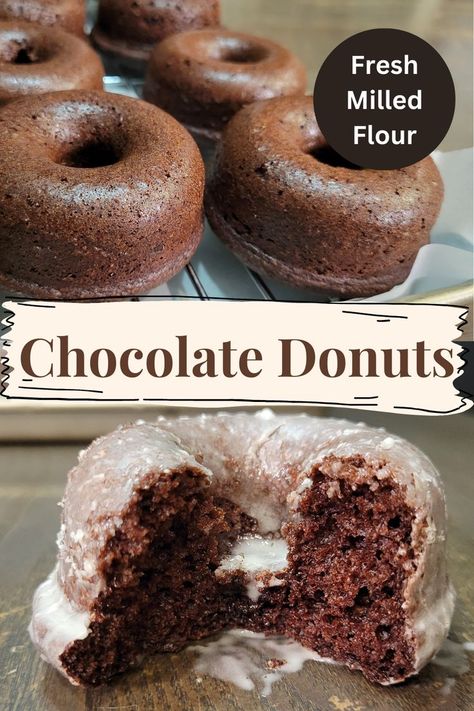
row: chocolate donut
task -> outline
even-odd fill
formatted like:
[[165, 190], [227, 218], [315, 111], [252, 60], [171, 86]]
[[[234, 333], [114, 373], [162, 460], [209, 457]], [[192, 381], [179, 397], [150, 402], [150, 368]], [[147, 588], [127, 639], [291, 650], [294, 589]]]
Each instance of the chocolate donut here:
[[67, 31], [80, 36], [84, 36], [85, 12], [85, 0], [0, 0], [0, 19], [16, 19], [33, 22], [47, 26], [57, 26]]
[[97, 47], [103, 51], [126, 60], [133, 65], [144, 68], [154, 44], [173, 34], [187, 30], [218, 26], [220, 22], [220, 0], [148, 0], [99, 0], [99, 7], [97, 23], [92, 32], [92, 38]]
[[44, 94], [11, 102], [0, 111], [0, 284], [9, 290], [38, 297], [89, 298], [137, 294], [166, 281], [189, 261], [202, 236], [204, 167], [197, 146], [189, 135], [172, 117], [147, 103], [122, 96], [100, 92], [75, 91]]
[[328, 146], [317, 125], [311, 97], [291, 97], [257, 103], [244, 109], [233, 118], [224, 133], [207, 191], [206, 209], [209, 220], [217, 235], [250, 267], [261, 273], [293, 285], [344, 298], [368, 296], [386, 291], [406, 278], [420, 248], [428, 243], [430, 232], [439, 212], [443, 194], [442, 180], [431, 157], [407, 168], [389, 171], [360, 169], [346, 162]]
[[18, 21], [0, 21], [0, 105], [24, 95], [71, 89], [102, 89], [103, 67], [100, 59], [84, 40], [57, 28], [46, 28], [40, 25]]
[[382, 430], [342, 420], [262, 413], [170, 418], [123, 427], [97, 440], [83, 453], [69, 476], [62, 508], [62, 523], [58, 538], [58, 561], [53, 573], [35, 592], [30, 633], [42, 656], [74, 684], [97, 685], [134, 666], [147, 654], [177, 651], [192, 641], [235, 626], [269, 635], [282, 634], [328, 658], [362, 671], [369, 681], [393, 685], [419, 672], [440, 648], [449, 630], [455, 596], [446, 569], [446, 513], [442, 481], [428, 458], [409, 443]]
[[185, 32], [170, 37], [155, 47], [150, 58], [144, 90], [144, 99], [157, 105], [173, 115], [197, 136], [213, 141], [218, 140], [222, 130], [235, 113], [244, 106], [259, 100], [290, 95], [304, 94], [307, 79], [305, 67], [295, 55], [275, 42], [246, 34], [217, 29]]

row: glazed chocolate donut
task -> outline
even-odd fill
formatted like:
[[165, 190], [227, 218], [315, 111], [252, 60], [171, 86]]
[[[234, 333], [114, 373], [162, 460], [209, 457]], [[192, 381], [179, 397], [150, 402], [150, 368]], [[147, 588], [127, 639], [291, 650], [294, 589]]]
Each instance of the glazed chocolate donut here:
[[297, 287], [310, 288], [319, 292], [344, 298], [368, 296], [386, 291], [407, 278], [420, 247], [428, 243], [430, 232], [439, 212], [443, 194], [442, 180], [431, 157], [407, 168], [389, 171], [360, 169], [346, 162], [327, 145], [317, 125], [311, 97], [291, 97], [257, 103], [240, 111], [225, 129], [207, 191], [206, 206], [208, 218], [217, 235], [249, 266], [259, 272]]
[[15, 19], [38, 23], [47, 26], [57, 26], [69, 32], [80, 36], [84, 36], [85, 10], [85, 0], [0, 0], [0, 19]]
[[446, 567], [446, 513], [442, 481], [428, 458], [409, 443], [382, 430], [342, 420], [262, 413], [169, 418], [123, 427], [97, 440], [84, 452], [70, 474], [63, 502], [57, 566], [35, 593], [30, 633], [42, 656], [74, 684], [97, 685], [134, 666], [147, 654], [178, 651], [191, 641], [237, 627], [272, 635], [285, 635], [327, 658], [362, 671], [371, 682], [395, 684], [419, 672], [440, 648], [449, 630], [455, 598]]
[[220, 0], [138, 0], [99, 0], [99, 7], [97, 23], [92, 32], [92, 38], [97, 47], [105, 52], [119, 57], [139, 67], [144, 67], [155, 44], [170, 35], [187, 30], [218, 26], [220, 22]]
[[0, 111], [0, 284], [9, 290], [38, 297], [90, 298], [139, 294], [169, 279], [189, 261], [202, 236], [204, 167], [197, 146], [189, 135], [172, 117], [147, 103], [114, 94], [76, 91], [44, 94], [11, 102]]
[[246, 34], [217, 29], [186, 32], [170, 37], [155, 47], [151, 56], [144, 88], [144, 99], [157, 105], [173, 115], [197, 136], [213, 141], [218, 140], [222, 130], [234, 114], [244, 106], [259, 100], [282, 96], [304, 94], [307, 79], [304, 65], [290, 51], [270, 40]]
[[46, 28], [38, 24], [16, 21], [0, 22], [0, 105], [24, 95], [71, 89], [102, 89], [103, 67], [100, 59], [84, 40], [57, 28]]

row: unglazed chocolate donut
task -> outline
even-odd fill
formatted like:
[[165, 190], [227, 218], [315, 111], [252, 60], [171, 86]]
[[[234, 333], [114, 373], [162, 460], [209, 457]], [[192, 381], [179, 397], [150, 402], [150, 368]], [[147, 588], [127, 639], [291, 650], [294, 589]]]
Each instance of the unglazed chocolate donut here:
[[409, 443], [382, 430], [340, 420], [299, 416], [280, 416], [264, 410], [257, 414], [235, 414], [170, 418], [123, 427], [91, 444], [70, 473], [63, 502], [57, 566], [35, 593], [30, 633], [42, 656], [75, 684], [97, 685], [134, 666], [146, 654], [177, 651], [190, 642], [234, 627], [290, 637], [324, 657], [362, 671], [369, 680], [384, 684], [397, 683], [418, 672], [439, 649], [448, 632], [455, 598], [446, 569], [446, 514], [442, 480], [427, 457]]
[[0, 284], [9, 290], [38, 297], [88, 298], [137, 294], [166, 281], [186, 264], [197, 247], [203, 231], [203, 196], [204, 168], [198, 148], [188, 133], [172, 117], [147, 103], [114, 94], [76, 91], [45, 94], [10, 102], [0, 112]]
[[261, 273], [293, 285], [344, 298], [368, 296], [386, 291], [406, 278], [420, 248], [428, 243], [430, 232], [439, 212], [443, 194], [442, 180], [431, 157], [407, 168], [389, 171], [360, 169], [348, 163], [329, 148], [317, 125], [311, 97], [290, 97], [253, 104], [238, 113], [225, 129], [207, 191], [206, 206], [208, 218], [217, 235], [250, 267]]
[[305, 67], [296, 56], [280, 45], [270, 40], [221, 29], [185, 32], [170, 37], [155, 47], [151, 56], [144, 88], [144, 98], [164, 109], [188, 127], [195, 135], [215, 141], [219, 138], [222, 130], [235, 113], [243, 107], [256, 101], [281, 96], [304, 94], [307, 79]]
[[33, 22], [47, 26], [57, 26], [67, 31], [80, 36], [84, 35], [85, 11], [85, 0], [0, 0], [0, 19], [18, 19]]
[[46, 28], [38, 24], [16, 21], [0, 21], [0, 105], [24, 95], [71, 89], [102, 89], [103, 67], [100, 59], [84, 40], [58, 28]]
[[187, 30], [218, 26], [220, 22], [220, 0], [151, 0], [99, 0], [99, 9], [97, 23], [92, 32], [92, 39], [102, 51], [129, 61], [133, 64], [144, 67], [154, 44], [173, 34]]

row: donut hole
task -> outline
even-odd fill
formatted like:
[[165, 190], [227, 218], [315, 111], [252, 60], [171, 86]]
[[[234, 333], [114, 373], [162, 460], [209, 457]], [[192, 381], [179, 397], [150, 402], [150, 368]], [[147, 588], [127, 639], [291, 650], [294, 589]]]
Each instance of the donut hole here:
[[362, 168], [352, 163], [344, 158], [328, 145], [327, 144], [310, 149], [308, 153], [316, 160], [321, 163], [334, 167], [338, 167], [356, 170], [361, 170]]
[[251, 42], [244, 42], [240, 40], [234, 40], [230, 39], [221, 44], [218, 51], [218, 59], [223, 62], [236, 64], [253, 64], [258, 63], [264, 60], [268, 57], [268, 51], [264, 46]]
[[4, 63], [19, 65], [26, 65], [39, 63], [47, 59], [47, 53], [44, 48], [37, 46], [26, 39], [15, 39], [4, 42], [0, 42], [0, 61]]
[[104, 94], [103, 99], [98, 92], [94, 99], [82, 98], [79, 92], [71, 92], [67, 98], [63, 99], [59, 96], [55, 103], [52, 99], [50, 108], [35, 117], [35, 126], [44, 131], [49, 159], [58, 165], [81, 169], [95, 169], [112, 166], [122, 161], [128, 153], [130, 144], [130, 128], [125, 115], [120, 111], [111, 95]]
[[118, 163], [122, 156], [122, 152], [119, 147], [110, 142], [97, 140], [91, 140], [81, 145], [75, 146], [61, 156], [57, 162], [68, 167], [79, 168], [97, 168], [109, 166]]

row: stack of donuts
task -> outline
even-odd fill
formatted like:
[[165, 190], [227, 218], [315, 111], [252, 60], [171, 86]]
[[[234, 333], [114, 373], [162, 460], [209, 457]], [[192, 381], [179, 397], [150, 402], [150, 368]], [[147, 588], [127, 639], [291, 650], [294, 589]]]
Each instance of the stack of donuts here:
[[[383, 171], [362, 169], [348, 163], [330, 148], [318, 128], [302, 62], [291, 52], [271, 40], [221, 27], [219, 0], [99, 0], [98, 17], [89, 39], [84, 29], [85, 0], [0, 0], [0, 286], [14, 293], [45, 298], [95, 298], [137, 295], [165, 282], [188, 263], [201, 241], [205, 212], [214, 231], [243, 262], [258, 272], [316, 293], [341, 298], [363, 297], [386, 291], [406, 278], [438, 215], [443, 195], [442, 181], [431, 157], [402, 170]], [[144, 78], [143, 101], [103, 91], [104, 66]], [[201, 154], [210, 155], [207, 176]]]

